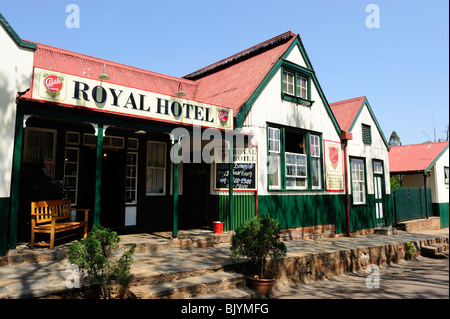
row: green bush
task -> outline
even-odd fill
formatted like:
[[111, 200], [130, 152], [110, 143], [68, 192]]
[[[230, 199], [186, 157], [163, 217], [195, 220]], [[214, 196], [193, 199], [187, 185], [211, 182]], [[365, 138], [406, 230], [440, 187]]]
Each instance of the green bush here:
[[114, 232], [109, 229], [102, 226], [94, 226], [91, 232], [88, 233], [87, 237], [78, 242], [73, 243], [68, 250], [68, 259], [70, 263], [78, 266], [80, 271], [85, 273], [92, 278], [89, 285], [91, 289], [97, 291], [97, 295], [102, 298], [110, 298], [115, 287], [120, 297], [124, 297], [134, 277], [130, 271], [130, 267], [133, 260], [132, 256], [135, 250], [135, 244], [129, 250], [124, 252], [120, 258], [116, 260], [111, 260], [114, 250], [119, 247], [120, 237]]
[[281, 233], [281, 227], [278, 221], [274, 220], [268, 214], [261, 217], [255, 217], [249, 220], [236, 229], [235, 233], [232, 237], [232, 244], [230, 248], [232, 252], [230, 257], [234, 260], [238, 260], [240, 256], [245, 256], [251, 260], [256, 268], [259, 278], [264, 278], [264, 270], [265, 264], [268, 258], [275, 260], [280, 260], [286, 255], [287, 249], [284, 243], [280, 241]]

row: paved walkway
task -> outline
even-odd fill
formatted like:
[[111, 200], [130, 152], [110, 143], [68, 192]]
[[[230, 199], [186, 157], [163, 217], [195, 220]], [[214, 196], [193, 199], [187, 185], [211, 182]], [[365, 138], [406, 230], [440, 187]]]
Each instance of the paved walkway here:
[[[154, 235], [145, 234], [127, 235], [122, 237], [123, 249], [135, 241], [138, 245], [132, 270], [136, 278], [177, 276], [180, 272], [201, 272], [207, 269], [221, 268], [232, 264], [229, 258], [230, 234], [226, 233], [220, 236], [205, 231], [201, 233], [180, 233], [180, 238], [176, 245], [164, 234]], [[64, 245], [52, 251], [45, 249], [34, 249], [36, 263], [21, 263], [13, 265], [0, 266], [0, 298], [30, 298], [44, 296], [52, 292], [60, 292], [66, 290], [66, 279], [72, 274], [68, 269], [67, 259], [45, 260], [42, 256], [44, 252], [60, 256], [64, 254]], [[449, 228], [439, 230], [416, 233], [408, 233], [399, 231], [397, 235], [375, 235], [351, 237], [292, 240], [286, 242], [288, 250], [288, 258], [329, 253], [374, 247], [400, 243], [417, 242], [428, 240], [442, 239], [448, 242], [449, 234]], [[24, 246], [18, 248], [17, 256], [25, 256], [28, 249]]]

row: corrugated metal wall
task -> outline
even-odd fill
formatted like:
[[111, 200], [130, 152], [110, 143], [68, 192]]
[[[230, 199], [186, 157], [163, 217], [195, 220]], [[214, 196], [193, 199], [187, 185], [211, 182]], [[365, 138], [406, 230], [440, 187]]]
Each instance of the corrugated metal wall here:
[[400, 222], [409, 220], [425, 218], [432, 215], [431, 195], [431, 191], [428, 187], [426, 190], [426, 202], [425, 199], [425, 192], [423, 188], [398, 188], [394, 190], [395, 214], [396, 218], [396, 222]]
[[[234, 213], [234, 225], [233, 229], [235, 229], [241, 225], [241, 224], [255, 216], [255, 193], [254, 192], [250, 193], [233, 193]], [[230, 229], [229, 202], [229, 198], [228, 194], [222, 194], [218, 196], [218, 218], [224, 222], [224, 231], [229, 231]]]

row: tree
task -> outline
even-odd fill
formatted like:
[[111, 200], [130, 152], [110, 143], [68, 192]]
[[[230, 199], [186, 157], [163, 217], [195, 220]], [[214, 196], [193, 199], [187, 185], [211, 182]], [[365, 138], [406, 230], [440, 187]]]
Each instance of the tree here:
[[390, 145], [388, 146], [397, 146], [402, 145], [400, 138], [396, 132], [397, 131], [393, 130], [390, 136], [388, 144]]

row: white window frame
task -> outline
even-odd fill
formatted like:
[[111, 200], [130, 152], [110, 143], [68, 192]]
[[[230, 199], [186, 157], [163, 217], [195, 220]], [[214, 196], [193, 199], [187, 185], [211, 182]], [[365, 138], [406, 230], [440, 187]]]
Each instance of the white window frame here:
[[[127, 152], [127, 157], [130, 155], [135, 156], [135, 164], [130, 164], [126, 163], [127, 171], [126, 169], [126, 182], [128, 181], [127, 180], [134, 180], [134, 187], [128, 187], [126, 183], [125, 187], [126, 188], [126, 192], [131, 191], [129, 192], [134, 192], [134, 198], [131, 202], [127, 202], [128, 199], [126, 195], [125, 198], [126, 205], [136, 205], [137, 203], [137, 195], [138, 175], [138, 153], [136, 152]], [[128, 175], [128, 168], [133, 169], [135, 170], [134, 177]]]
[[[308, 185], [308, 175], [307, 171], [308, 167], [308, 162], [307, 155], [305, 154], [295, 153], [285, 152], [285, 167], [286, 189], [307, 189]], [[305, 184], [304, 186], [288, 186], [287, 183], [287, 179], [289, 178], [300, 179], [304, 180]], [[287, 159], [289, 155], [297, 157], [302, 157], [305, 164], [290, 163], [289, 164]], [[295, 167], [294, 172], [296, 173], [292, 174], [288, 174], [288, 166], [293, 166]], [[304, 169], [305, 174], [301, 175], [297, 174], [298, 170], [296, 169], [299, 167], [303, 167]]]
[[[167, 149], [167, 144], [163, 142], [153, 141], [147, 141], [147, 148], [146, 169], [146, 179], [147, 177], [147, 173], [148, 169], [163, 170], [163, 191], [160, 193], [151, 193], [147, 192], [147, 186], [146, 189], [146, 196], [165, 196], [166, 194], [166, 181], [167, 167], [166, 162], [167, 160], [166, 155]], [[150, 143], [151, 144], [160, 144], [164, 145], [164, 161], [163, 159], [164, 166], [158, 167], [155, 166], [153, 167], [148, 166], [148, 162], [149, 160], [148, 158], [149, 154], [148, 152]]]
[[303, 76], [297, 74], [296, 89], [296, 96], [306, 100], [308, 97], [308, 79]]
[[317, 175], [319, 185], [312, 185], [312, 175], [311, 178], [311, 185], [312, 189], [322, 189], [322, 182], [321, 161], [320, 140], [320, 135], [310, 134], [310, 141], [311, 171], [312, 169], [313, 163], [313, 159], [317, 159], [317, 169], [318, 177]]
[[[273, 190], [274, 189], [281, 189], [282, 185], [281, 176], [281, 132], [279, 128], [269, 127], [268, 130], [268, 138], [269, 142], [268, 146], [269, 150], [268, 176], [269, 189]], [[274, 168], [275, 164], [277, 168], [277, 173], [278, 185], [270, 185], [270, 170]], [[275, 131], [278, 135], [278, 138], [275, 137]], [[272, 143], [273, 149], [271, 149], [271, 141]]]
[[295, 74], [291, 72], [285, 71], [283, 71], [283, 93], [289, 94], [295, 96]]
[[[365, 170], [365, 160], [358, 158], [351, 158], [350, 162], [351, 170], [352, 185], [352, 189], [353, 205], [362, 205], [366, 204], [366, 193]], [[356, 202], [356, 197], [355, 195], [358, 191], [361, 195], [362, 200]], [[356, 185], [359, 185], [360, 190], [356, 190]], [[358, 174], [362, 176], [360, 180]], [[355, 165], [360, 164], [357, 166]]]
[[[77, 203], [78, 189], [79, 167], [79, 161], [80, 151], [78, 147], [70, 147], [66, 146], [65, 149], [64, 174], [64, 178], [63, 183], [64, 191], [67, 192], [66, 195], [71, 191], [75, 190], [75, 195], [74, 200], [72, 203], [72, 207], [76, 207]], [[67, 151], [69, 150], [76, 151], [77, 155], [76, 161], [70, 161], [68, 160]], [[66, 167], [68, 164], [72, 164], [76, 166], [76, 171], [71, 174], [66, 174], [67, 172]], [[67, 181], [72, 178], [75, 178], [75, 186], [69, 188]], [[69, 197], [66, 198], [70, 199]]]
[[444, 180], [445, 184], [447, 184], [448, 186], [449, 182], [449, 167], [444, 167]]

